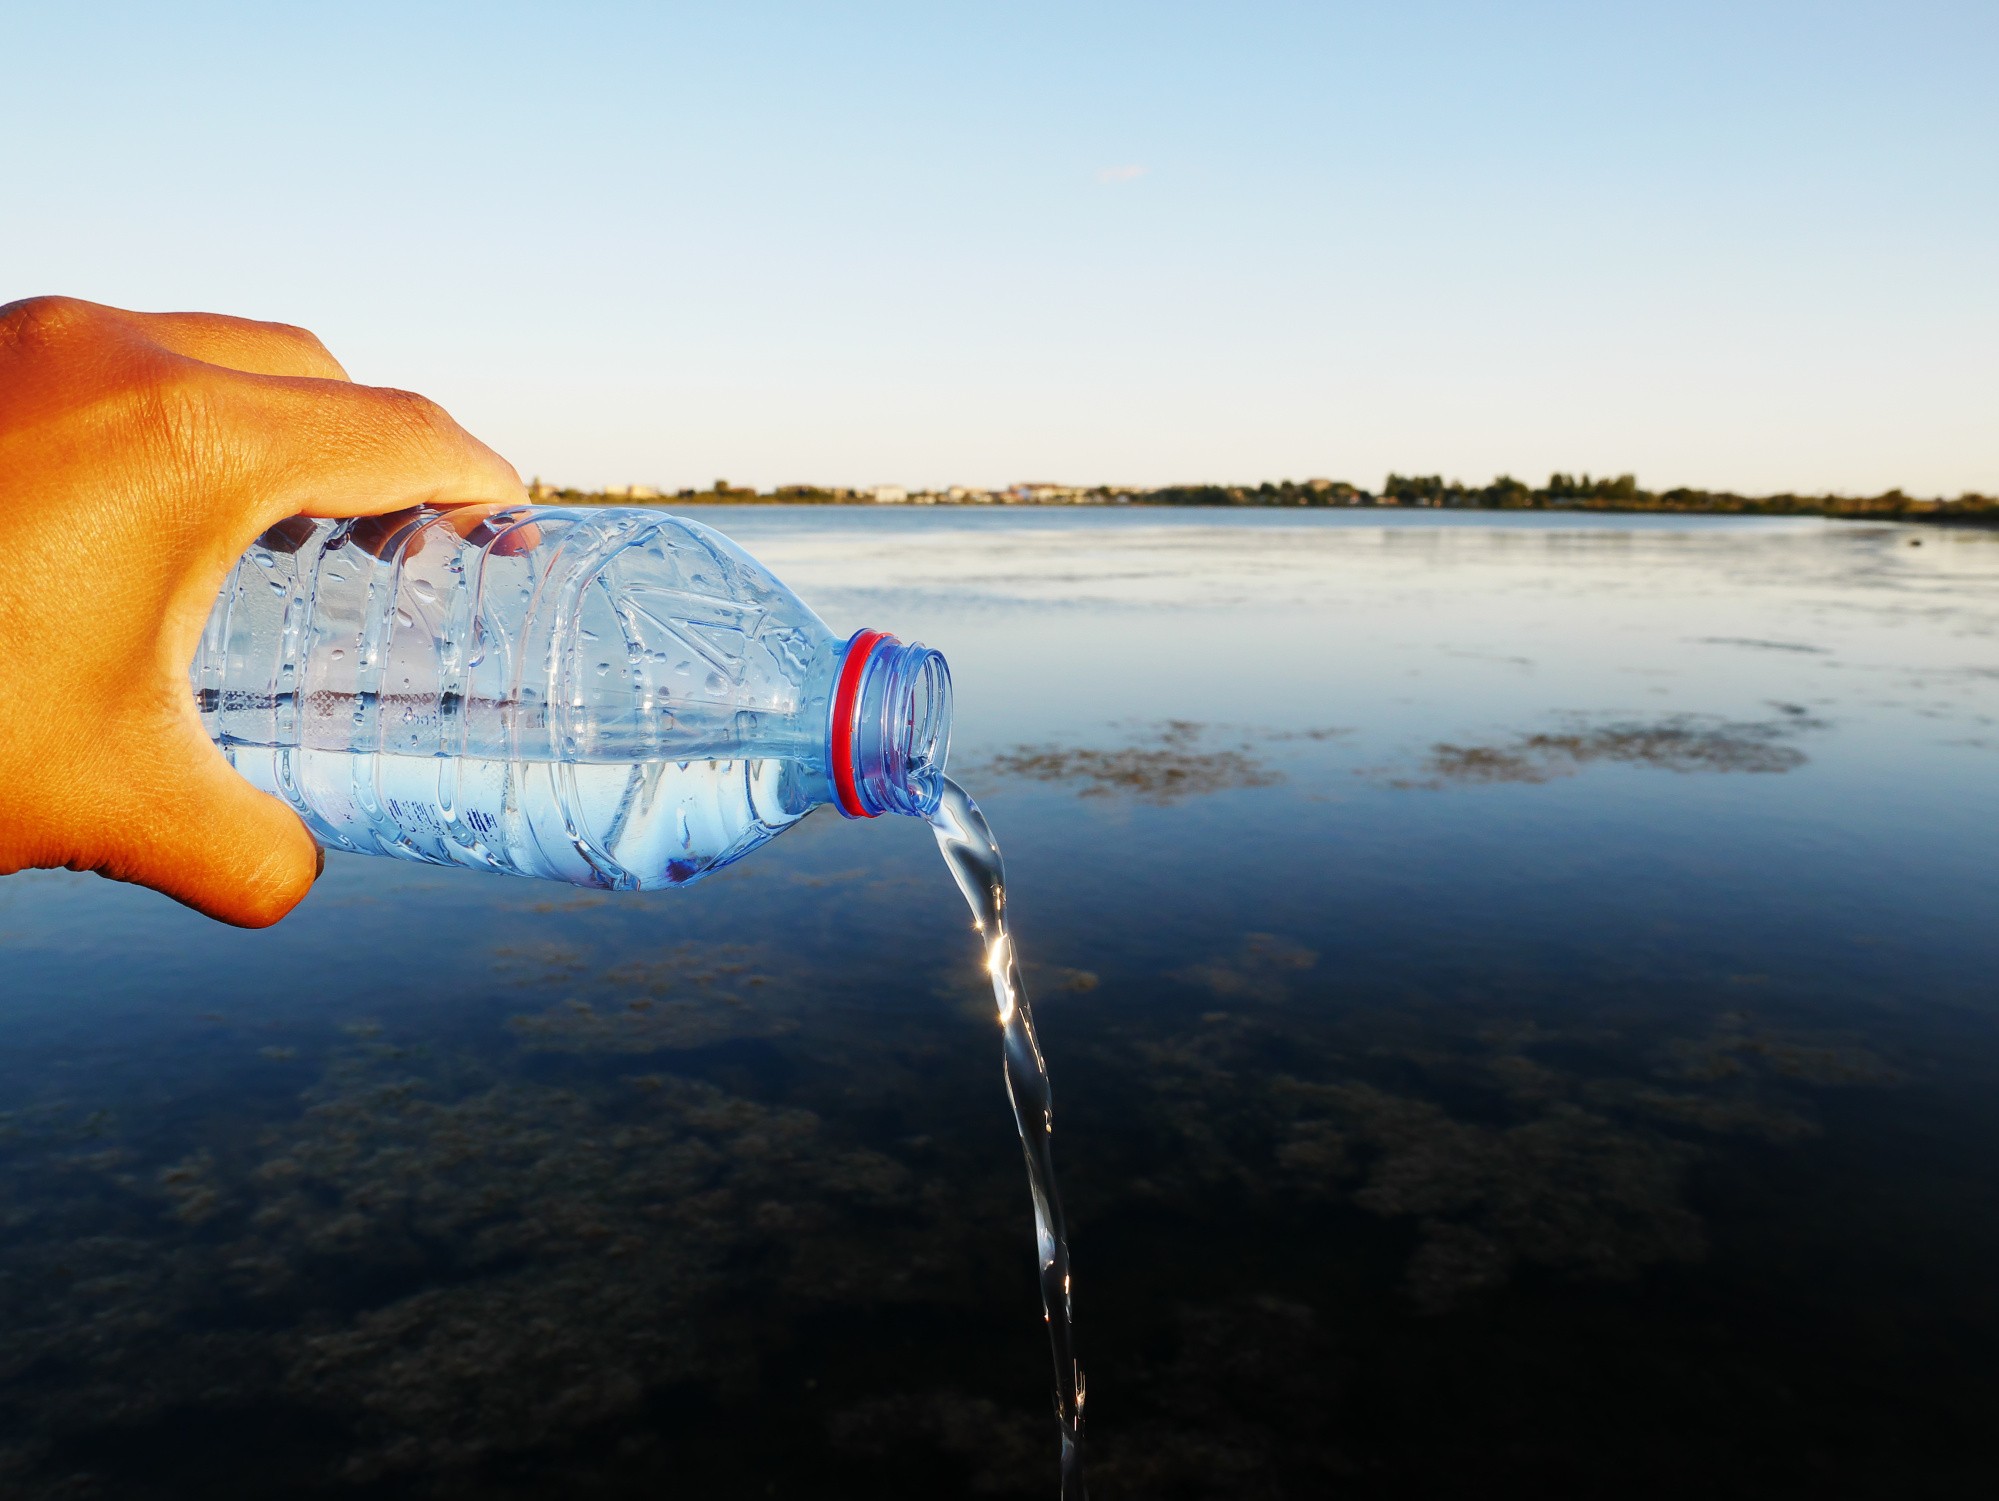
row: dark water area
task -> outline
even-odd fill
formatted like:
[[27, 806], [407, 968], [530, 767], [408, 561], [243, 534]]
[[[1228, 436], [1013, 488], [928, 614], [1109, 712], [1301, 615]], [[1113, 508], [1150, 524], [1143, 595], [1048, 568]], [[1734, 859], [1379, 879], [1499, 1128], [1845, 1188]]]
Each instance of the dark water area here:
[[[960, 720], [953, 765], [1006, 846], [1010, 912], [1053, 1081], [1096, 1497], [1966, 1496], [1999, 1484], [1999, 1194], [1999, 535], [1891, 526], [1679, 518], [755, 510], [709, 513], [844, 630], [871, 624], [941, 648], [954, 664]], [[263, 935], [219, 929], [155, 896], [60, 872], [0, 879], [0, 1495], [26, 1497], [1054, 1496], [1056, 1459], [1031, 1219], [979, 947], [922, 823], [820, 815], [690, 891], [616, 895], [337, 856], [301, 911]]]

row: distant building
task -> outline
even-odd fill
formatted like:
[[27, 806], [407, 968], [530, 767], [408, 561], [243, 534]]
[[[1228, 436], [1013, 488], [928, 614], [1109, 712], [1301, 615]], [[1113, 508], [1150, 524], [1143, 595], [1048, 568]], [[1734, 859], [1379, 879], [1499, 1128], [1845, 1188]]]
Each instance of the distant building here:
[[1312, 478], [1304, 482], [1302, 487], [1320, 496], [1326, 497], [1326, 503], [1332, 504], [1357, 505], [1373, 503], [1371, 495], [1348, 482], [1322, 478]]
[[884, 504], [900, 504], [909, 502], [909, 493], [905, 487], [891, 485], [875, 486], [869, 493], [874, 502]]

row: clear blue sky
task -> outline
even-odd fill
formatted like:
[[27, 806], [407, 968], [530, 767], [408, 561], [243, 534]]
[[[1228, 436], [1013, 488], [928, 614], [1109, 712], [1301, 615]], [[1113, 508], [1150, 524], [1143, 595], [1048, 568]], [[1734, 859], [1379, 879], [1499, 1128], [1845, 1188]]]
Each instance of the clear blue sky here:
[[1337, 476], [1372, 485], [1389, 469], [1465, 478], [1634, 469], [1648, 485], [1999, 492], [1999, 3], [1816, 3], [896, 5], [98, 5], [9, 5], [0, 104], [0, 298], [54, 290], [133, 307], [224, 309], [313, 327], [361, 379], [430, 393], [529, 472], [579, 483], [1137, 481]]

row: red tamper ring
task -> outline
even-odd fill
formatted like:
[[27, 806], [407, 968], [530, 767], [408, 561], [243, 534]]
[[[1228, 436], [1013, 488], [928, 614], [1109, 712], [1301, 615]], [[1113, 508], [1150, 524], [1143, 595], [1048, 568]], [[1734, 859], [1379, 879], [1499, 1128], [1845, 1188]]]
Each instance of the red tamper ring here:
[[877, 816], [863, 803], [856, 775], [855, 742], [860, 693], [867, 662], [880, 642], [894, 639], [878, 631], [864, 630], [857, 632], [848, 642], [834, 694], [830, 743], [833, 781], [840, 809], [851, 818]]

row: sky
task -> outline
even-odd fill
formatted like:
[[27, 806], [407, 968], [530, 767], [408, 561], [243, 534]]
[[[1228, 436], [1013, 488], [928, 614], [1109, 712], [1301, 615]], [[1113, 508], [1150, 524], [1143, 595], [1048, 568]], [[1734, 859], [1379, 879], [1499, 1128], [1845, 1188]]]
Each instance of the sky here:
[[1651, 488], [1999, 494], [1999, 4], [1703, 3], [948, 4], [114, 5], [0, 0], [9, 64], [0, 99], [0, 299], [54, 291], [133, 308], [224, 311], [311, 327], [359, 380], [430, 394], [531, 476], [577, 485], [1163, 483], [1329, 477], [1374, 486], [1389, 471], [1465, 479], [1632, 472]]

